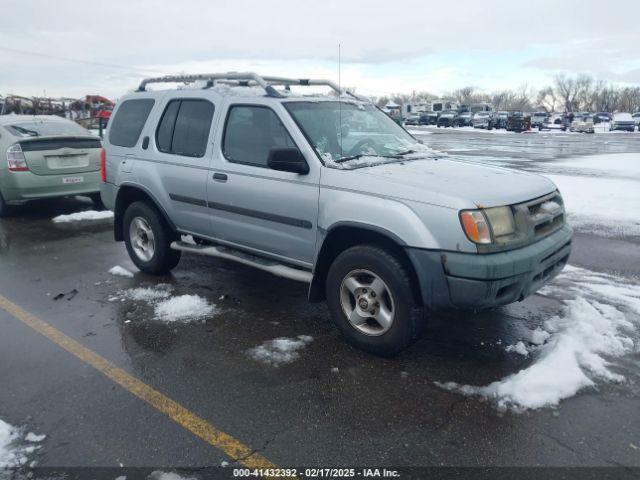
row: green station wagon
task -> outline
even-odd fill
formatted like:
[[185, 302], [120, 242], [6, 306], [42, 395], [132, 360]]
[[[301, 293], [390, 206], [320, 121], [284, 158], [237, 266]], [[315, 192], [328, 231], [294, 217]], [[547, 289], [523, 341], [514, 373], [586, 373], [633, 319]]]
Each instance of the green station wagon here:
[[7, 215], [10, 205], [19, 205], [34, 199], [82, 195], [90, 197], [96, 203], [100, 202], [99, 190], [100, 178], [101, 140], [76, 123], [66, 119], [54, 116], [6, 115], [0, 117], [0, 155], [4, 154], [6, 161], [0, 161], [0, 216]]

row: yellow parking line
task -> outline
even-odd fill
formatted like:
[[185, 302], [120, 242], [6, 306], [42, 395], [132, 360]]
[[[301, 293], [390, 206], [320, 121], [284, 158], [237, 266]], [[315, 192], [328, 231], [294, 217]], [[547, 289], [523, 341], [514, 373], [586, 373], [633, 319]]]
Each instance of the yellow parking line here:
[[205, 420], [115, 365], [34, 315], [0, 295], [0, 308], [94, 368], [128, 391], [167, 416], [186, 429], [248, 468], [277, 468], [277, 466], [261, 455], [254, 453], [252, 449], [230, 435], [216, 428]]

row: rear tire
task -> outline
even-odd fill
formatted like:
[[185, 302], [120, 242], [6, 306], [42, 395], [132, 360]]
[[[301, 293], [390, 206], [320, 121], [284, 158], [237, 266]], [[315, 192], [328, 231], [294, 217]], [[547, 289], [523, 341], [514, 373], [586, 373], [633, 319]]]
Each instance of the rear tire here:
[[87, 196], [91, 199], [93, 203], [96, 210], [105, 210], [105, 207], [102, 201], [100, 193], [94, 193]]
[[124, 241], [129, 255], [133, 262], [142, 272], [155, 275], [160, 275], [168, 273], [179, 264], [181, 252], [170, 248], [170, 244], [179, 238], [172, 230], [160, 212], [154, 207], [143, 201], [131, 203], [125, 212], [123, 222]]
[[395, 355], [416, 341], [426, 321], [425, 309], [415, 301], [411, 277], [407, 268], [399, 258], [388, 250], [372, 245], [360, 245], [345, 250], [334, 261], [329, 270], [326, 281], [327, 303], [335, 325], [349, 343], [360, 349], [377, 355], [388, 356]]

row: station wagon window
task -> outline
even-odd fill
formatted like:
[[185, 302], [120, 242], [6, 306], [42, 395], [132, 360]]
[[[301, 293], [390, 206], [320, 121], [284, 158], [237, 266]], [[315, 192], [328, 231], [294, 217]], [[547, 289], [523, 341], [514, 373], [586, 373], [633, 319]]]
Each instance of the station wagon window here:
[[274, 111], [267, 107], [259, 106], [238, 105], [231, 108], [227, 116], [222, 149], [225, 156], [230, 162], [253, 165], [261, 167], [267, 167], [267, 162], [270, 150], [276, 147], [292, 147], [296, 146], [286, 129]]
[[153, 99], [145, 99], [125, 100], [119, 107], [116, 112], [115, 117], [111, 122], [109, 134], [109, 140], [111, 144], [124, 147], [131, 147], [135, 146], [149, 114], [155, 103]]
[[164, 111], [156, 132], [156, 142], [158, 150], [162, 152], [191, 157], [203, 157], [206, 151], [214, 110], [214, 106], [210, 101], [199, 99], [178, 99], [170, 101]]

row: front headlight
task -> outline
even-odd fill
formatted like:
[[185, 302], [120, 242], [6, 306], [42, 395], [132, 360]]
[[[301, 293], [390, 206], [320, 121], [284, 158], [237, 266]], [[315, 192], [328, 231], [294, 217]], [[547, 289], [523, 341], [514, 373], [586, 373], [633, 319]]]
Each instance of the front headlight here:
[[512, 211], [510, 207], [496, 207], [485, 209], [460, 211], [460, 217], [461, 223], [466, 235], [472, 242], [480, 244], [489, 244], [494, 242], [498, 238], [515, 233], [516, 229], [515, 222]]
[[515, 233], [515, 223], [512, 211], [510, 207], [504, 206], [506, 207], [498, 207], [485, 209], [484, 211], [489, 221], [494, 238], [512, 234]]

